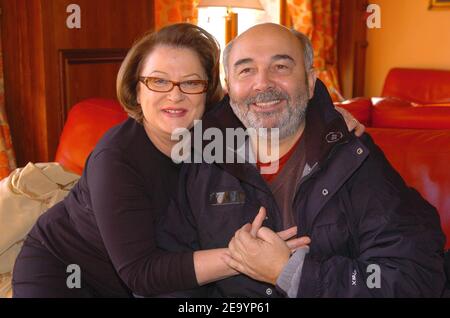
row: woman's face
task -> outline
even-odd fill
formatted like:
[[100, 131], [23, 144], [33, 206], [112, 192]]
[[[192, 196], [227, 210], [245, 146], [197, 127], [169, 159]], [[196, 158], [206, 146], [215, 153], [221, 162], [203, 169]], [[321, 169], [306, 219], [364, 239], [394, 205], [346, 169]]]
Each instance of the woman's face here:
[[[144, 118], [144, 126], [149, 130], [159, 135], [171, 134], [177, 128], [191, 128], [194, 120], [201, 119], [205, 109], [206, 93], [194, 94], [188, 94], [181, 92], [179, 86], [174, 86], [172, 90], [168, 92], [158, 92], [150, 90], [140, 81], [137, 91], [137, 101], [142, 107]], [[181, 82], [193, 80], [207, 80], [207, 76], [198, 56], [194, 50], [186, 48], [179, 48], [161, 45], [154, 48], [152, 52], [148, 55], [143, 66], [140, 76], [157, 78], [156, 83], [164, 83], [168, 80], [176, 82]]]

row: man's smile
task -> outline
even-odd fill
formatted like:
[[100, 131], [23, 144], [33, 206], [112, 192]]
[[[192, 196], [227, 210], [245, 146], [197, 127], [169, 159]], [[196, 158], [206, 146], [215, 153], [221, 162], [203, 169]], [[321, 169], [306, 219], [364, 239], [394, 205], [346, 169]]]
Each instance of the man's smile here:
[[249, 104], [249, 108], [250, 108], [255, 112], [260, 113], [273, 112], [284, 106], [284, 99], [276, 99], [278, 100], [274, 100], [266, 102], [258, 102]]

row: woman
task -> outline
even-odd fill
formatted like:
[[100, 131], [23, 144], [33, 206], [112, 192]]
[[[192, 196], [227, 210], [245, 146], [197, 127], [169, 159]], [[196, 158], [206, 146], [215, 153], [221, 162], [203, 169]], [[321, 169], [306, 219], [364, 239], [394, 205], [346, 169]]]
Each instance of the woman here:
[[155, 238], [155, 225], [167, 209], [171, 195], [176, 187], [179, 167], [170, 159], [171, 150], [176, 142], [171, 140], [171, 133], [176, 127], [190, 128], [194, 120], [200, 119], [208, 106], [213, 105], [222, 98], [222, 90], [219, 79], [219, 61], [220, 49], [215, 39], [201, 28], [188, 24], [176, 24], [145, 36], [133, 46], [123, 63], [118, 75], [117, 86], [119, 100], [130, 116], [128, 120], [108, 131], [88, 158], [81, 179], [65, 199], [41, 216], [29, 234], [14, 267], [13, 280], [13, 297], [128, 297], [132, 295], [151, 296], [178, 290], [189, 289], [235, 274], [221, 259], [227, 249], [221, 249], [181, 253], [169, 253], [159, 250]]

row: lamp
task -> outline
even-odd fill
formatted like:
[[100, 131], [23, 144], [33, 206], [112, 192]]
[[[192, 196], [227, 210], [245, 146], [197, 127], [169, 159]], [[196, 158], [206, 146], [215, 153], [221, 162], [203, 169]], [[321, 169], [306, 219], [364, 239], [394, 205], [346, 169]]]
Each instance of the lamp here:
[[260, 10], [264, 10], [264, 9], [258, 0], [200, 0], [197, 7], [226, 7], [227, 9], [226, 23], [225, 32], [225, 42], [226, 44], [236, 37], [238, 32], [238, 17], [237, 13], [233, 12], [231, 8], [243, 8]]

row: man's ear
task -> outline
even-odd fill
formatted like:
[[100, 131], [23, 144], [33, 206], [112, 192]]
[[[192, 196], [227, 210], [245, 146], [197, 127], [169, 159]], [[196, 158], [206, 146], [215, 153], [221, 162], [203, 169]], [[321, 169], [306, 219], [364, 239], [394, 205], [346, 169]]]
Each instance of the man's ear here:
[[317, 78], [316, 73], [314, 69], [311, 69], [307, 74], [308, 78], [308, 82], [309, 98], [312, 99], [314, 94], [314, 90]]
[[227, 95], [229, 92], [229, 82], [226, 76], [224, 79], [225, 88], [224, 86], [224, 90]]

